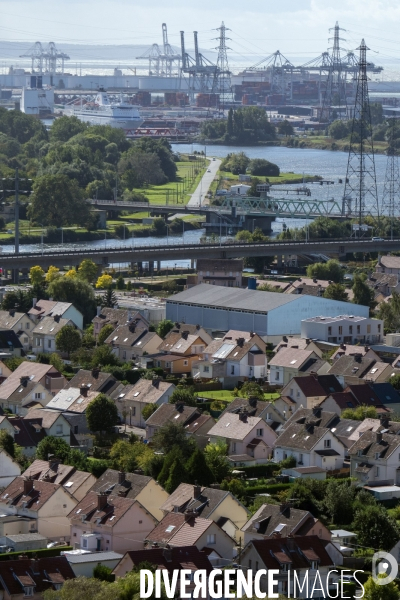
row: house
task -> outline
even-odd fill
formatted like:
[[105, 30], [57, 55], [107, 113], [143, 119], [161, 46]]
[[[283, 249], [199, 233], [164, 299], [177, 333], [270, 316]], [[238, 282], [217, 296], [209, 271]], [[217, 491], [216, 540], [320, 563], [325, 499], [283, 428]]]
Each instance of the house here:
[[274, 537], [279, 533], [281, 537], [297, 536], [318, 536], [319, 539], [327, 540], [331, 540], [331, 533], [323, 523], [308, 511], [295, 508], [289, 503], [283, 503], [279, 505], [263, 504], [257, 511], [247, 522], [242, 528], [244, 535], [244, 541], [245, 545], [255, 539], [261, 540], [267, 538]]
[[10, 420], [7, 416], [3, 415], [0, 415], [0, 431], [4, 430], [10, 435], [14, 437], [15, 433], [15, 430]]
[[146, 537], [146, 546], [151, 546], [155, 544], [160, 547], [164, 547], [168, 546], [172, 548], [190, 545], [195, 546], [200, 550], [212, 547], [222, 558], [233, 559], [235, 542], [231, 537], [212, 520], [196, 516], [196, 512], [191, 510], [186, 510], [185, 513], [173, 512], [167, 514]]
[[239, 195], [244, 196], [248, 195], [251, 186], [243, 184], [240, 184], [236, 185], [232, 185], [230, 188], [230, 194], [233, 195]]
[[[24, 347], [22, 342], [24, 341], [25, 333], [17, 335], [14, 330], [10, 329], [0, 329], [0, 356], [4, 358], [15, 356], [20, 357], [24, 355]], [[28, 342], [25, 340], [25, 344]]]
[[181, 403], [173, 404], [162, 404], [146, 421], [146, 438], [149, 442], [157, 431], [168, 422], [172, 422], [176, 424], [180, 424], [185, 426], [196, 421], [201, 415], [200, 411], [195, 407], [186, 406]]
[[217, 379], [226, 386], [233, 387], [240, 381], [245, 381], [252, 378], [264, 380], [267, 373], [266, 343], [258, 335], [253, 332], [230, 330], [220, 339], [213, 340], [204, 350], [198, 362], [194, 361], [192, 372], [193, 377], [197, 379]]
[[380, 361], [379, 356], [368, 346], [355, 345], [347, 344], [341, 344], [334, 354], [330, 357], [333, 362], [335, 361], [343, 356], [352, 356], [360, 354], [365, 357], [375, 359], [373, 360]]
[[[195, 546], [185, 546], [170, 548], [150, 548], [145, 550], [133, 551], [128, 551], [114, 569], [113, 572], [116, 578], [123, 577], [144, 561], [157, 565], [157, 568], [168, 572], [171, 579], [176, 571], [179, 573], [178, 578], [177, 589], [180, 589], [180, 574], [183, 569], [191, 571], [190, 577], [193, 582], [193, 574], [199, 570], [209, 575], [213, 568], [206, 553], [201, 551]], [[187, 592], [192, 594], [191, 587], [194, 583], [186, 587]]]
[[[241, 557], [241, 565], [243, 570], [251, 570], [255, 572], [264, 569], [267, 573], [260, 576], [260, 591], [268, 593], [268, 579], [267, 575], [269, 570], [277, 570], [274, 579], [278, 580], [278, 587], [273, 590], [288, 597], [309, 598], [315, 577], [317, 578], [316, 585], [320, 591], [322, 585], [321, 597], [328, 597], [328, 593], [326, 588], [329, 571], [334, 568], [334, 562], [328, 553], [328, 546], [332, 544], [321, 539], [312, 535], [297, 537], [279, 537], [250, 541], [243, 551]], [[294, 592], [293, 587], [293, 577], [288, 578], [289, 570], [292, 574], [295, 570], [300, 584]], [[308, 574], [309, 587], [304, 580]], [[299, 586], [304, 586], [301, 592]]]
[[58, 460], [45, 461], [37, 459], [24, 471], [23, 476], [29, 478], [39, 481], [45, 481], [57, 484], [63, 486], [77, 501], [81, 500], [96, 482], [96, 478], [90, 473], [78, 470], [74, 467], [60, 463]]
[[78, 388], [80, 389], [86, 386], [91, 392], [95, 391], [109, 395], [119, 383], [110, 373], [101, 372], [99, 368], [94, 368], [91, 370], [80, 369], [72, 379], [66, 384], [65, 388]]
[[52, 411], [56, 411], [62, 414], [64, 418], [69, 424], [71, 432], [79, 443], [87, 444], [88, 438], [87, 434], [91, 432], [88, 428], [86, 418], [86, 410], [88, 406], [101, 392], [94, 390], [87, 386], [82, 384], [81, 388], [67, 388], [60, 391], [48, 404], [46, 408]]
[[31, 423], [19, 417], [10, 417], [10, 422], [14, 430], [14, 442], [22, 448], [22, 452], [25, 457], [30, 457], [35, 455], [37, 446], [46, 436], [45, 430], [40, 425], [35, 423], [36, 422]]
[[0, 561], [0, 588], [2, 600], [18, 600], [29, 597], [35, 600], [41, 600], [45, 591], [50, 590], [56, 591], [61, 589], [66, 580], [75, 578], [73, 570], [64, 556], [51, 557], [31, 559], [20, 557], [16, 560]]
[[32, 331], [34, 327], [34, 323], [27, 314], [11, 309], [9, 310], [0, 310], [0, 330], [13, 330], [19, 339], [25, 352], [28, 352], [31, 346], [32, 340]]
[[238, 543], [241, 536], [241, 529], [248, 519], [248, 511], [240, 501], [229, 491], [189, 484], [181, 483], [171, 495], [167, 499], [161, 507], [164, 515], [178, 512], [183, 514], [187, 510], [195, 511], [196, 515], [205, 519], [211, 519], [221, 527], [230, 537], [236, 539]]
[[31, 408], [23, 418], [29, 425], [41, 427], [47, 436], [52, 436], [63, 439], [69, 446], [71, 442], [71, 430], [70, 425], [63, 415], [57, 411], [45, 408]]
[[394, 256], [389, 255], [385, 256], [378, 255], [378, 260], [377, 264], [375, 268], [377, 272], [382, 273], [393, 274], [400, 275], [400, 257]]
[[380, 482], [386, 485], [398, 485], [400, 482], [400, 469], [399, 465], [400, 457], [400, 435], [393, 435], [394, 432], [384, 433], [381, 427], [379, 432], [365, 431], [353, 445], [349, 448], [350, 462], [350, 473], [351, 477], [357, 478], [360, 484], [365, 485]]
[[0, 489], [4, 489], [6, 487], [17, 477], [21, 475], [21, 468], [19, 464], [15, 461], [13, 457], [6, 452], [2, 447], [0, 450]]
[[13, 535], [19, 535], [31, 533], [36, 531], [37, 524], [35, 519], [31, 517], [25, 517], [17, 515], [0, 515], [0, 545], [6, 545], [6, 537]]
[[139, 321], [131, 321], [126, 325], [120, 325], [106, 338], [105, 343], [111, 347], [114, 354], [121, 360], [125, 361], [134, 360], [138, 357], [144, 354], [151, 354], [156, 353], [159, 346], [163, 340], [154, 332], [150, 332], [143, 326], [143, 322]]
[[134, 500], [136, 500], [148, 510], [155, 519], [161, 520], [164, 514], [161, 507], [168, 499], [168, 494], [152, 477], [141, 475], [134, 473], [119, 472], [112, 469], [107, 469], [99, 479], [95, 481], [90, 491], [98, 493], [103, 493], [116, 495]]
[[[293, 456], [296, 460], [298, 466], [315, 466], [329, 470], [339, 469], [342, 468], [346, 450], [345, 445], [338, 438], [332, 430], [327, 427], [322, 426], [321, 417], [324, 418], [322, 410], [315, 409], [310, 416], [299, 422], [292, 421], [291, 423], [287, 423], [284, 430], [279, 436], [275, 443], [274, 456], [274, 461], [279, 462], [285, 459], [289, 456]], [[291, 418], [295, 419], [296, 415]]]
[[99, 564], [112, 570], [119, 564], [123, 557], [123, 555], [112, 551], [104, 552], [91, 552], [79, 550], [73, 550], [71, 551], [63, 551], [63, 554], [71, 567], [76, 577], [85, 577], [89, 578], [93, 577], [93, 571]]
[[387, 408], [395, 413], [400, 413], [400, 395], [396, 389], [389, 383], [372, 383], [371, 387], [375, 393], [378, 397], [381, 403]]
[[275, 353], [279, 352], [282, 348], [293, 348], [298, 349], [311, 350], [315, 352], [319, 358], [322, 358], [323, 351], [321, 349], [313, 340], [305, 339], [300, 337], [288, 336], [282, 336], [281, 340], [274, 349]]
[[373, 357], [364, 356], [361, 354], [349, 355], [345, 355], [337, 359], [329, 369], [329, 374], [332, 374], [347, 384], [359, 384], [360, 382], [368, 377], [373, 381], [375, 373], [379, 375], [378, 379], [386, 378], [388, 379], [394, 371], [390, 364], [377, 362]]
[[64, 302], [59, 302], [51, 300], [39, 300], [33, 299], [33, 306], [28, 312], [29, 317], [36, 323], [46, 317], [51, 317], [58, 316], [62, 319], [70, 320], [79, 330], [83, 330], [83, 316], [81, 312], [76, 309], [72, 303]]
[[330, 282], [326, 280], [322, 280], [314, 278], [300, 277], [295, 280], [285, 285], [284, 294], [302, 294], [306, 295], [319, 297], [323, 297], [325, 291], [330, 284]]
[[318, 405], [323, 411], [335, 412], [337, 415], [341, 415], [344, 410], [350, 409], [354, 409], [361, 406], [371, 406], [375, 407], [378, 413], [386, 413], [390, 411], [382, 404], [380, 399], [369, 385], [362, 386], [360, 385], [348, 386], [345, 391], [338, 393], [334, 393], [330, 395]]
[[143, 548], [143, 543], [147, 536], [153, 529], [157, 521], [142, 504], [135, 499], [119, 496], [113, 493], [108, 494], [91, 491], [69, 512], [71, 546], [91, 551], [114, 551], [122, 554], [130, 550], [138, 550]]
[[357, 535], [356, 533], [341, 529], [331, 530], [332, 538], [332, 543], [337, 546], [341, 553], [347, 556], [352, 555], [356, 546]]
[[269, 362], [269, 380], [271, 385], [285, 386], [295, 377], [300, 377], [303, 370], [306, 375], [311, 374], [308, 371], [310, 367], [315, 374], [326, 374], [329, 370], [330, 366], [327, 362], [320, 359], [314, 351], [291, 348], [282, 348]]
[[0, 508], [2, 513], [6, 515], [18, 515], [36, 519], [36, 531], [52, 540], [69, 539], [70, 528], [67, 516], [77, 503], [76, 499], [61, 485], [45, 481], [37, 481], [31, 478], [19, 476], [15, 478], [13, 482], [3, 490], [0, 496]]
[[243, 259], [199, 259], [197, 261], [197, 275], [193, 275], [189, 276], [188, 284], [188, 288], [198, 284], [205, 283], [222, 286], [238, 288], [242, 287]]
[[140, 363], [143, 367], [143, 360], [146, 360], [146, 368], [157, 367], [163, 369], [163, 371], [169, 374], [190, 376], [193, 366], [199, 359], [198, 355], [183, 355], [158, 353], [152, 355], [146, 356], [145, 359], [141, 359]]
[[374, 272], [369, 275], [365, 282], [374, 292], [374, 300], [380, 302], [393, 293], [393, 291], [399, 291], [400, 287], [398, 274], [393, 274], [381, 272]]
[[[212, 337], [204, 328], [199, 325], [194, 325], [189, 323], [176, 321], [171, 329], [165, 337], [162, 346], [158, 350], [165, 352], [170, 352], [172, 346], [180, 341], [183, 331], [189, 335], [197, 335], [201, 340], [200, 344], [205, 347], [212, 341]], [[202, 350], [197, 348], [195, 353], [198, 353]]]
[[369, 318], [369, 317], [353, 315], [340, 315], [338, 316], [320, 316], [307, 318], [301, 321], [301, 337], [322, 340], [333, 343], [356, 344], [377, 344], [383, 342], [384, 324], [382, 320]]
[[269, 402], [260, 400], [256, 397], [250, 397], [249, 399], [241, 398], [236, 398], [231, 402], [228, 405], [221, 414], [220, 417], [227, 413], [239, 414], [240, 412], [247, 411], [248, 416], [258, 417], [262, 419], [275, 431], [279, 428], [279, 426], [285, 422], [285, 418], [282, 412], [279, 411], [274, 402]]
[[158, 377], [154, 377], [152, 380], [146, 379], [139, 379], [136, 384], [120, 385], [109, 395], [115, 402], [117, 406], [119, 415], [131, 426], [140, 427], [145, 427], [145, 420], [142, 415], [143, 409], [149, 404], [159, 406], [168, 402], [170, 397], [175, 389], [175, 385], [162, 380]]
[[[208, 330], [227, 331], [232, 330], [256, 331], [261, 337], [268, 336], [268, 342], [280, 342], [283, 335], [295, 335], [301, 333], [301, 320], [318, 315], [336, 316], [348, 312], [350, 304], [320, 297], [292, 294], [280, 294], [248, 289], [234, 289], [223, 286], [216, 286], [203, 283], [172, 296], [166, 300], [166, 318], [172, 321], [178, 321], [183, 319], [188, 322], [197, 323]], [[370, 308], [352, 303], [351, 308], [353, 315], [368, 317]]]
[[228, 445], [228, 454], [233, 462], [248, 462], [256, 464], [267, 462], [273, 454], [273, 447], [278, 437], [275, 431], [261, 418], [248, 416], [247, 411], [245, 410], [238, 414], [225, 413], [209, 431], [208, 434], [211, 443], [216, 443], [219, 439], [223, 439]]
[[328, 395], [333, 393], [342, 392], [343, 388], [338, 379], [333, 375], [309, 375], [305, 377], [295, 377], [281, 390], [282, 397], [287, 397], [296, 403], [296, 409], [301, 405], [309, 409], [320, 404]]
[[[109, 324], [114, 327], [114, 329], [120, 325], [125, 325], [131, 321], [139, 320], [143, 324], [143, 328], [148, 330], [149, 324], [147, 320], [137, 311], [133, 312], [131, 310], [103, 307], [97, 307], [97, 315], [92, 320], [94, 327], [94, 336], [96, 340], [99, 333], [104, 326]], [[137, 323], [135, 328], [139, 328], [139, 323]]]
[[76, 327], [73, 320], [61, 318], [58, 314], [53, 317], [50, 316], [41, 318], [32, 331], [32, 349], [35, 354], [42, 353], [52, 353], [57, 350], [56, 343], [56, 337], [63, 327], [68, 326]]
[[2, 409], [7, 408], [16, 413], [21, 413], [24, 405], [33, 400], [45, 406], [49, 401], [58, 391], [64, 387], [67, 382], [65, 378], [56, 368], [51, 365], [24, 361], [8, 377], [0, 386], [0, 404]]

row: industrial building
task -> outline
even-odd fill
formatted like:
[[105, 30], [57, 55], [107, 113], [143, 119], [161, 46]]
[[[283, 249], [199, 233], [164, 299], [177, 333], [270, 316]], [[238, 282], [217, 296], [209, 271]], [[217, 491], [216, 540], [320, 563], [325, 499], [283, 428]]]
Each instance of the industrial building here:
[[[353, 314], [349, 315], [329, 316], [317, 316], [303, 320], [301, 324], [301, 337], [303, 338], [323, 340], [330, 343], [351, 344], [377, 344], [383, 342], [384, 323], [383, 320], [359, 317]], [[354, 312], [352, 307], [352, 313]]]
[[[227, 331], [231, 329], [249, 331], [253, 331], [262, 336], [267, 336], [271, 342], [280, 340], [282, 335], [300, 335], [302, 320], [321, 315], [334, 317], [343, 314], [349, 313], [349, 303], [331, 300], [319, 297], [300, 295], [290, 295], [246, 289], [238, 289], [207, 284], [201, 284], [170, 297], [166, 302], [166, 318], [174, 322], [196, 323], [209, 330]], [[351, 311], [355, 316], [368, 317], [369, 313], [369, 307], [352, 304]]]

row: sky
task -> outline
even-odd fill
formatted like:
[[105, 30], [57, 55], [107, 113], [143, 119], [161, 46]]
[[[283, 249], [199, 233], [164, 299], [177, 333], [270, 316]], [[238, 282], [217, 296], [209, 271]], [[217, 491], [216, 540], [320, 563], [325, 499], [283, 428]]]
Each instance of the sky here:
[[195, 3], [189, 0], [52, 0], [0, 0], [0, 61], [8, 58], [1, 53], [1, 42], [17, 40], [28, 47], [37, 40], [43, 43], [54, 41], [61, 50], [64, 43], [115, 45], [162, 43], [161, 23], [167, 23], [170, 43], [179, 46], [179, 31], [185, 30], [187, 46], [191, 48], [192, 30], [198, 30], [200, 47], [208, 51], [216, 46], [217, 28], [223, 20], [229, 29], [229, 58], [232, 63], [247, 61], [251, 64], [279, 49], [287, 58], [299, 64], [319, 55], [328, 48], [328, 29], [337, 22], [345, 29], [342, 33], [344, 49], [356, 49], [363, 36], [371, 51], [368, 58], [377, 64], [390, 64], [400, 72], [400, 40], [398, 36], [400, 21], [400, 2], [396, 0], [262, 0], [205, 0]]

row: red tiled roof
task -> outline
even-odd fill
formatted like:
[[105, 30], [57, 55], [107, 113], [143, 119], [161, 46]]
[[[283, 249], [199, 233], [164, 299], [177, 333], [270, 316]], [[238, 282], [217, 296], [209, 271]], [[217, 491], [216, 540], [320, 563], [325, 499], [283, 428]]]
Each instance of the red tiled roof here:
[[175, 570], [189, 569], [194, 570], [203, 569], [209, 574], [213, 568], [207, 556], [207, 553], [199, 550], [196, 546], [190, 546], [189, 545], [169, 549], [170, 555], [162, 548], [150, 548], [145, 550], [133, 551], [127, 552], [125, 556], [129, 556], [133, 565], [137, 565], [145, 561], [147, 561], [157, 566], [161, 569], [166, 569], [171, 573]]
[[305, 537], [287, 538], [269, 538], [261, 540], [253, 540], [250, 542], [255, 548], [267, 569], [279, 569], [281, 563], [290, 561], [291, 565], [291, 569], [309, 569], [311, 566], [311, 560], [319, 560], [319, 567], [330, 566], [334, 563], [329, 556], [321, 540], [316, 536], [303, 536]]
[[98, 494], [94, 492], [89, 492], [74, 508], [69, 514], [68, 517], [72, 523], [82, 521], [82, 515], [86, 515], [85, 521], [90, 522], [100, 519], [99, 524], [105, 525], [113, 527], [125, 513], [129, 511], [135, 504], [144, 510], [141, 504], [134, 499], [122, 497], [115, 495], [108, 495], [106, 504], [102, 509], [98, 510]]
[[147, 539], [150, 541], [173, 546], [194, 545], [201, 535], [213, 524], [212, 520], [196, 517], [192, 517], [187, 520], [185, 515], [180, 513], [170, 513], [164, 517], [160, 523], [148, 534]]
[[2, 504], [9, 503], [11, 507], [22, 507], [24, 502], [25, 507], [35, 512], [41, 509], [44, 505], [60, 487], [59, 485], [43, 481], [33, 481], [33, 488], [25, 494], [24, 491], [24, 478], [20, 476], [15, 478], [11, 484], [5, 488], [0, 497], [0, 501]]
[[0, 589], [7, 591], [10, 597], [23, 597], [24, 591], [24, 586], [34, 586], [34, 590], [36, 594], [40, 594], [49, 589], [55, 589], [53, 584], [62, 583], [66, 580], [75, 578], [75, 575], [65, 556], [58, 557], [31, 559], [27, 559], [0, 561]]

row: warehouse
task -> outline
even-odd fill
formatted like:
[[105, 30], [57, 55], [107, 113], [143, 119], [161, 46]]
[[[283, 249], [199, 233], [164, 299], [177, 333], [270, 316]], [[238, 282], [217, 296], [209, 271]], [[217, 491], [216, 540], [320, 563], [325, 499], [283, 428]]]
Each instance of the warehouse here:
[[166, 300], [166, 318], [176, 322], [183, 322], [200, 325], [209, 330], [227, 331], [231, 329], [245, 331], [253, 331], [263, 336], [267, 336], [270, 342], [279, 340], [282, 335], [301, 335], [301, 321], [316, 316], [335, 316], [349, 314], [365, 317], [369, 316], [369, 307], [312, 296], [285, 294], [244, 289], [232, 288], [207, 284], [200, 284], [173, 296]]

